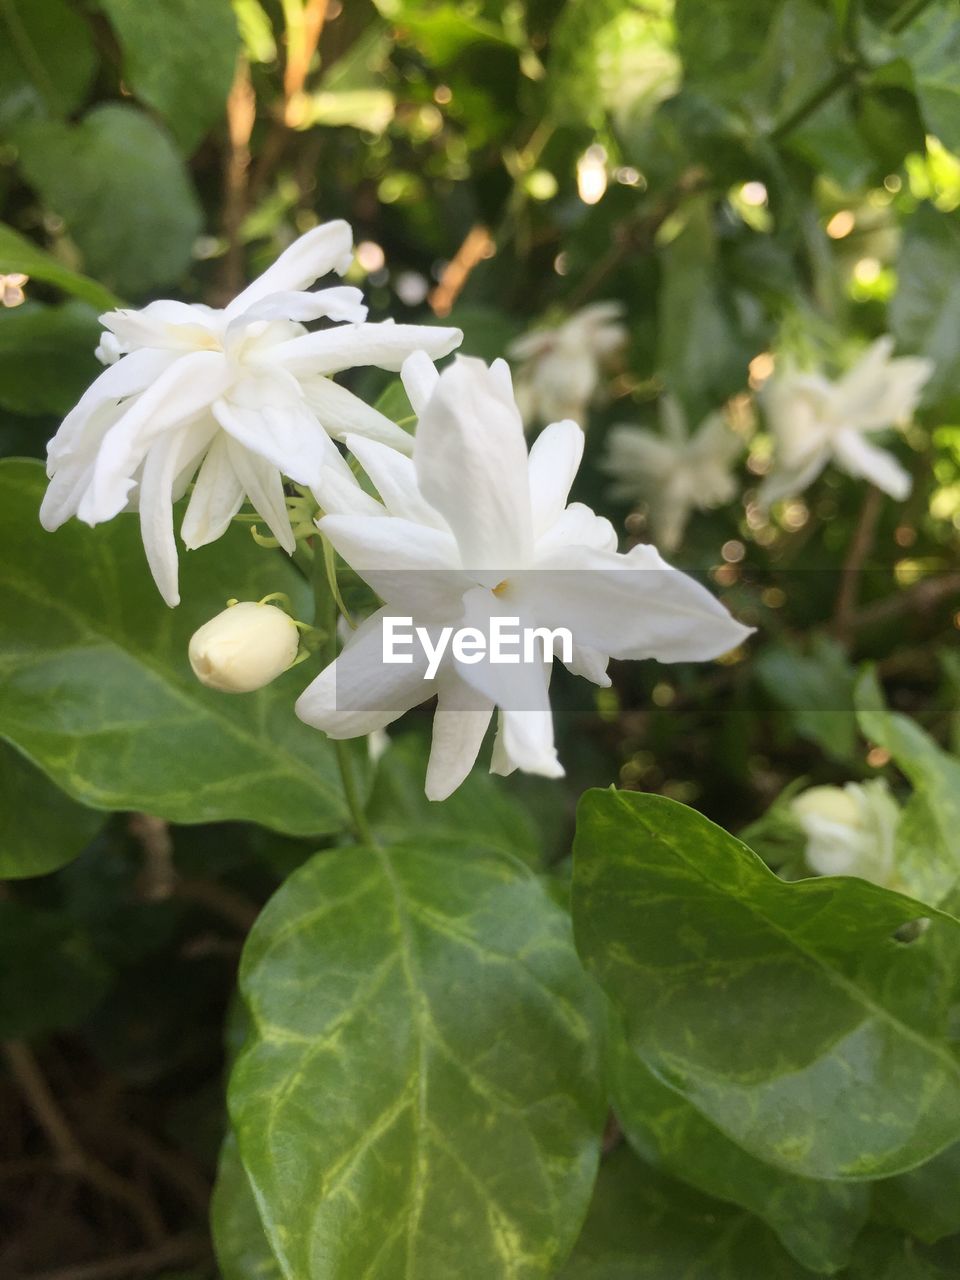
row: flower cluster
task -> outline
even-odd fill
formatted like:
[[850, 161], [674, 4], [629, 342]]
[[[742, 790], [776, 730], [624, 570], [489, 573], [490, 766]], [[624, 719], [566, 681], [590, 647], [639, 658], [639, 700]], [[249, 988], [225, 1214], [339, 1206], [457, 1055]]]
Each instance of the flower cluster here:
[[[451, 626], [479, 627], [507, 615], [548, 631], [566, 627], [573, 645], [563, 656], [571, 670], [603, 686], [609, 659], [708, 660], [735, 648], [749, 634], [708, 591], [644, 545], [620, 555], [612, 524], [569, 496], [582, 457], [584, 430], [565, 413], [581, 409], [590, 389], [584, 369], [624, 339], [611, 307], [595, 308], [570, 345], [590, 361], [570, 382], [556, 381], [554, 400], [541, 393], [538, 411], [553, 419], [529, 450], [508, 365], [460, 358], [439, 374], [433, 363], [462, 339], [458, 329], [367, 323], [359, 292], [340, 286], [310, 292], [307, 287], [330, 271], [343, 274], [352, 258], [350, 229], [338, 221], [309, 232], [223, 311], [169, 301], [107, 315], [99, 355], [108, 367], [66, 419], [49, 448], [50, 483], [40, 518], [53, 529], [73, 514], [93, 525], [129, 509], [138, 510], [150, 568], [167, 603], [178, 603], [173, 503], [193, 485], [180, 533], [188, 548], [219, 537], [247, 499], [287, 551], [296, 548], [284, 491], [284, 476], [311, 493], [322, 512], [317, 528], [385, 603], [350, 636], [341, 654], [303, 693], [296, 707], [301, 718], [337, 739], [369, 734], [438, 693], [427, 787], [431, 799], [449, 795], [470, 771], [495, 711], [498, 722], [491, 769], [559, 776], [548, 690], [553, 651], [519, 665], [476, 664], [445, 654], [433, 680], [418, 661], [394, 667], [384, 662], [380, 628], [385, 615], [401, 613], [428, 633]], [[295, 636], [272, 605], [246, 603], [213, 620], [194, 637], [190, 661], [204, 682], [232, 692], [260, 686], [295, 660]], [[419, 422], [412, 438], [333, 380], [333, 374], [363, 363], [399, 371]], [[336, 442], [345, 445], [380, 496], [376, 499], [359, 484]]]

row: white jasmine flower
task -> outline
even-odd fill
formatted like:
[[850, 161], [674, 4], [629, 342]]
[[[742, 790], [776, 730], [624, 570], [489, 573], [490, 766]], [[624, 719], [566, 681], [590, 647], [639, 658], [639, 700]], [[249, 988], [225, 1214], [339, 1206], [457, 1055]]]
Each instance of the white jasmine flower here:
[[371, 733], [437, 692], [438, 699], [425, 792], [433, 800], [455, 791], [473, 765], [495, 708], [500, 712], [491, 770], [560, 776], [548, 693], [549, 663], [540, 660], [513, 665], [460, 662], [447, 650], [434, 680], [424, 680], [427, 664], [421, 653], [407, 666], [383, 662], [383, 618], [409, 616], [435, 639], [443, 626], [489, 628], [493, 618], [515, 617], [522, 625], [569, 629], [573, 642], [569, 668], [604, 686], [608, 658], [654, 658], [664, 662], [708, 660], [730, 650], [749, 634], [703, 586], [666, 564], [652, 546], [640, 546], [618, 555], [613, 525], [567, 497], [583, 454], [584, 432], [569, 419], [545, 428], [528, 453], [506, 363], [461, 358], [439, 375], [428, 362], [413, 356], [402, 373], [419, 421], [412, 460], [374, 441], [348, 437], [348, 444], [379, 491], [382, 505], [347, 485], [331, 486], [340, 508], [317, 523], [339, 553], [386, 603], [354, 633], [339, 657], [307, 689], [296, 704], [299, 717], [337, 739]]
[[557, 328], [531, 332], [514, 341], [506, 352], [511, 359], [520, 362], [516, 379], [516, 399], [526, 423], [546, 423], [569, 418], [582, 423], [597, 390], [604, 361], [625, 345], [629, 332], [619, 320], [624, 308], [618, 302], [601, 302], [582, 308]]
[[894, 456], [868, 442], [866, 435], [909, 421], [917, 405], [924, 385], [933, 371], [933, 362], [921, 357], [891, 358], [893, 340], [889, 335], [878, 338], [843, 376], [833, 383], [820, 373], [801, 371], [789, 364], [769, 380], [760, 394], [775, 442], [774, 469], [761, 488], [760, 499], [766, 504], [800, 493], [811, 484], [831, 460], [850, 476], [866, 479], [896, 500], [903, 500], [911, 489], [911, 478]]
[[29, 282], [29, 276], [23, 273], [11, 273], [7, 274], [0, 274], [0, 305], [8, 309], [21, 305], [25, 300], [24, 286]]
[[[179, 603], [177, 555], [171, 505], [197, 477], [180, 531], [187, 548], [198, 548], [222, 535], [246, 497], [288, 553], [295, 544], [285, 502], [282, 475], [316, 492], [324, 468], [347, 468], [332, 441], [350, 432], [410, 449], [408, 434], [331, 379], [334, 373], [363, 364], [396, 371], [411, 351], [422, 350], [437, 358], [455, 348], [463, 335], [451, 328], [366, 323], [360, 291], [342, 286], [307, 292], [308, 285], [332, 271], [342, 275], [352, 260], [352, 232], [344, 221], [333, 221], [311, 230], [288, 248], [268, 270], [222, 310], [174, 301], [155, 301], [139, 311], [119, 310], [100, 317], [106, 329], [97, 354], [108, 366], [66, 418], [48, 448], [49, 485], [41, 510], [42, 525], [52, 531], [73, 515], [93, 526], [127, 509], [139, 510], [144, 545], [153, 576], [168, 605]], [[323, 318], [335, 325], [309, 333], [303, 322]]]
[[809, 789], [791, 801], [791, 810], [807, 837], [805, 859], [811, 870], [819, 875], [851, 875], [891, 888], [895, 870], [895, 843], [900, 811], [884, 780], [876, 779], [862, 784], [848, 783], [844, 787], [820, 786]]
[[629, 425], [614, 426], [609, 434], [603, 468], [617, 480], [610, 491], [614, 499], [643, 499], [648, 503], [656, 542], [665, 552], [678, 548], [691, 512], [716, 506], [734, 499], [738, 484], [731, 468], [743, 445], [729, 427], [722, 412], [708, 416], [693, 436], [689, 436], [683, 409], [675, 398], [669, 395], [662, 398], [660, 411], [662, 434]]
[[293, 619], [281, 609], [271, 604], [247, 601], [233, 604], [198, 629], [189, 641], [188, 654], [192, 669], [201, 683], [223, 692], [250, 692], [264, 687], [289, 668], [298, 655], [299, 631]]

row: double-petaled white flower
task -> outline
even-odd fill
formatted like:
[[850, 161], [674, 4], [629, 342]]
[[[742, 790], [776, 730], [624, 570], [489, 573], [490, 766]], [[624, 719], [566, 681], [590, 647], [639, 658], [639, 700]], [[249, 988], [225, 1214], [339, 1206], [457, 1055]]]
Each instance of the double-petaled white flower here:
[[506, 354], [518, 363], [516, 382], [516, 401], [526, 423], [548, 423], [569, 417], [582, 424], [598, 387], [604, 362], [626, 344], [628, 332], [620, 320], [624, 307], [618, 302], [600, 302], [583, 308], [558, 327], [531, 332], [512, 342]]
[[[365, 364], [397, 371], [408, 354], [421, 350], [436, 358], [453, 350], [463, 335], [454, 328], [366, 323], [360, 291], [343, 285], [308, 293], [308, 286], [331, 271], [342, 275], [352, 260], [352, 232], [344, 221], [334, 221], [313, 229], [289, 247], [269, 269], [222, 310], [174, 301], [156, 301], [139, 311], [119, 310], [100, 317], [106, 329], [97, 354], [108, 366], [66, 418], [48, 448], [49, 486], [40, 512], [43, 525], [52, 531], [73, 515], [93, 526], [131, 508], [138, 510], [150, 569], [167, 604], [178, 604], [178, 564], [171, 505], [197, 477], [180, 531], [187, 548], [198, 548], [221, 536], [247, 498], [288, 553], [295, 545], [285, 500], [282, 476], [311, 489], [319, 499], [322, 472], [347, 467], [332, 441], [351, 433], [409, 450], [409, 436], [334, 380], [332, 374]], [[334, 325], [309, 333], [304, 321], [333, 321]]]
[[812, 483], [830, 461], [851, 476], [868, 480], [895, 499], [902, 500], [910, 493], [911, 478], [893, 455], [868, 442], [866, 435], [909, 421], [916, 408], [922, 388], [933, 372], [933, 362], [921, 357], [891, 358], [893, 339], [887, 335], [876, 340], [841, 378], [832, 382], [820, 373], [799, 370], [789, 363], [766, 383], [761, 398], [775, 444], [774, 468], [760, 489], [760, 499], [765, 505], [799, 493]]
[[609, 434], [603, 469], [616, 479], [610, 490], [612, 498], [647, 501], [656, 542], [667, 552], [679, 547], [691, 512], [717, 506], [735, 498], [738, 486], [732, 467], [743, 446], [720, 412], [707, 417], [693, 436], [689, 435], [683, 409], [675, 398], [667, 394], [660, 403], [662, 434], [629, 425], [614, 426]]
[[900, 811], [884, 780], [876, 779], [861, 784], [848, 782], [844, 787], [818, 786], [805, 791], [791, 801], [791, 811], [807, 838], [805, 859], [812, 872], [823, 875], [851, 875], [891, 888], [895, 875], [895, 847]]
[[459, 785], [473, 765], [495, 708], [500, 712], [491, 768], [500, 774], [520, 769], [548, 776], [560, 776], [548, 693], [549, 663], [543, 659], [514, 665], [460, 662], [448, 651], [434, 680], [425, 681], [426, 655], [416, 653], [408, 666], [383, 662], [384, 617], [408, 616], [434, 637], [444, 626], [489, 632], [493, 617], [518, 619], [521, 627], [567, 628], [573, 640], [569, 668], [604, 686], [608, 658], [653, 658], [666, 662], [710, 659], [734, 648], [748, 633], [703, 586], [666, 564], [652, 546], [638, 546], [625, 556], [617, 553], [614, 527], [583, 504], [567, 502], [583, 451], [584, 433], [572, 420], [547, 426], [528, 453], [507, 365], [460, 358], [441, 374], [415, 356], [404, 367], [404, 382], [419, 419], [412, 460], [373, 440], [348, 437], [347, 443], [380, 493], [382, 504], [346, 484], [328, 487], [336, 509], [317, 523], [339, 553], [386, 603], [354, 633], [339, 657], [306, 690], [297, 703], [299, 717], [339, 739], [371, 733], [437, 692], [438, 698], [426, 787], [430, 799], [443, 799]]

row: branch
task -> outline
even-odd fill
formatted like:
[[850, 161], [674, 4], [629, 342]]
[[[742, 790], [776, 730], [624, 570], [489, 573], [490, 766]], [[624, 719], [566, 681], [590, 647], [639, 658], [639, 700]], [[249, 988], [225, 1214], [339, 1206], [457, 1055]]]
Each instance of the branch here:
[[227, 102], [228, 137], [230, 145], [224, 171], [224, 201], [222, 219], [222, 231], [227, 243], [226, 252], [221, 262], [218, 287], [225, 300], [236, 296], [243, 284], [243, 258], [240, 232], [247, 211], [249, 194], [250, 140], [256, 116], [256, 99], [246, 58], [241, 55], [238, 59], [235, 76]]
[[171, 1265], [201, 1261], [209, 1256], [209, 1246], [207, 1242], [194, 1236], [181, 1236], [168, 1239], [154, 1248], [96, 1262], [36, 1274], [24, 1280], [123, 1280], [127, 1277], [152, 1275]]
[[299, 122], [300, 112], [297, 100], [302, 92], [311, 63], [317, 49], [328, 11], [328, 0], [306, 0], [305, 5], [299, 0], [289, 1], [283, 5], [287, 29], [287, 53], [284, 71], [284, 123], [289, 127], [293, 127]]
[[906, 613], [927, 612], [945, 600], [955, 597], [956, 603], [960, 605], [960, 572], [952, 572], [941, 576], [925, 578], [895, 595], [869, 605], [853, 615], [850, 624], [852, 629], [858, 630], [862, 628], [890, 621]]
[[428, 301], [435, 315], [440, 319], [448, 315], [472, 272], [480, 262], [493, 256], [496, 251], [496, 246], [487, 228], [478, 223], [469, 232], [454, 257], [448, 262], [436, 287], [430, 295]]
[[858, 603], [860, 577], [875, 540], [877, 524], [882, 506], [883, 495], [880, 490], [871, 485], [866, 494], [843, 566], [833, 621], [833, 630], [838, 640], [845, 644], [849, 643], [852, 626], [852, 618]]

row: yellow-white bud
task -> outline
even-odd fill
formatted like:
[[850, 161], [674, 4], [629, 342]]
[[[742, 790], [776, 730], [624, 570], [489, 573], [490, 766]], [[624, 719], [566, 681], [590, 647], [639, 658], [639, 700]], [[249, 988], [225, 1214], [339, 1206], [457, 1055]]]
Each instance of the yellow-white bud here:
[[884, 780], [876, 779], [861, 784], [849, 783], [843, 787], [819, 786], [810, 789], [790, 801], [793, 814], [807, 837], [805, 856], [807, 864], [814, 873], [825, 875], [854, 875], [881, 885], [890, 885], [895, 873], [895, 843], [900, 811]]
[[299, 644], [299, 634], [296, 624], [283, 610], [271, 604], [241, 602], [229, 607], [199, 628], [190, 639], [188, 654], [193, 671], [201, 683], [222, 692], [249, 692], [264, 687], [290, 667], [297, 655]]

